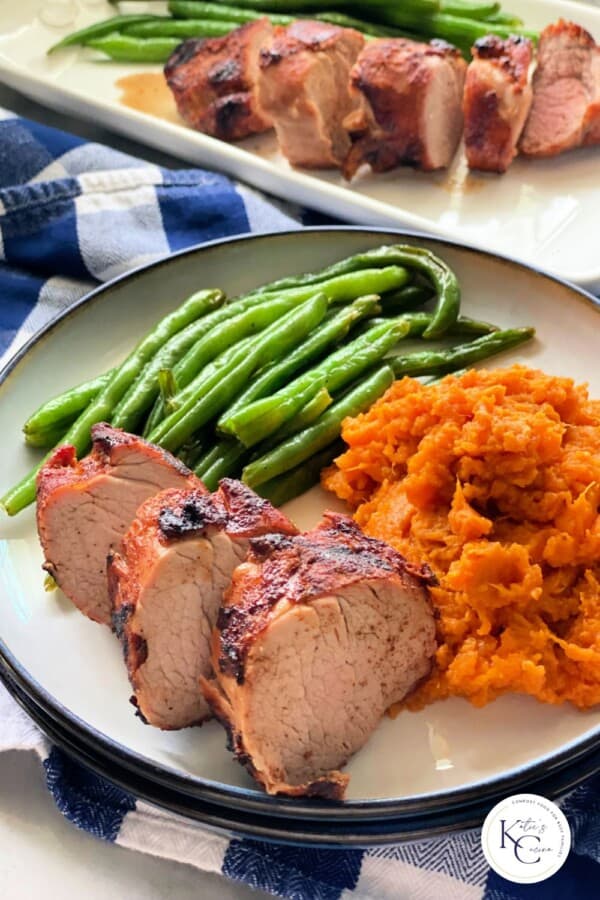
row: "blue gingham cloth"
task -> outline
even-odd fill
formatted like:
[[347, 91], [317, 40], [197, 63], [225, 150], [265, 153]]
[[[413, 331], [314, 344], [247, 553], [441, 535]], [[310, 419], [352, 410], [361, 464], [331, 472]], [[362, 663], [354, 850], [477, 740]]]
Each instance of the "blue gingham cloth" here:
[[[169, 171], [0, 110], [0, 363], [51, 318], [99, 282], [178, 249], [222, 236], [253, 231], [300, 227], [307, 214], [296, 208], [279, 205], [217, 174], [199, 170]], [[0, 749], [28, 749], [38, 752], [45, 769], [48, 787], [62, 813], [76, 826], [120, 846], [184, 862], [293, 900], [392, 900], [542, 900], [597, 897], [600, 880], [600, 778], [577, 789], [563, 802], [573, 833], [573, 849], [564, 867], [549, 880], [536, 885], [513, 885], [489, 870], [481, 851], [479, 830], [394, 846], [364, 850], [301, 849], [222, 837], [196, 823], [154, 808], [92, 773], [49, 744], [4, 689], [0, 687]]]

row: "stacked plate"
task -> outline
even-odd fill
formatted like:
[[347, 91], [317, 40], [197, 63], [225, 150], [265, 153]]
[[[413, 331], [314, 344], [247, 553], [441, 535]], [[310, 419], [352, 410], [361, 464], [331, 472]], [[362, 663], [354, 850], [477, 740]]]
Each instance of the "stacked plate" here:
[[[348, 767], [351, 778], [348, 800], [342, 804], [273, 798], [261, 792], [226, 750], [223, 730], [215, 723], [178, 732], [162, 732], [142, 724], [128, 702], [129, 687], [118, 644], [108, 629], [86, 620], [59, 592], [45, 593], [33, 510], [0, 524], [0, 678], [50, 738], [87, 765], [141, 797], [220, 829], [261, 839], [330, 845], [377, 844], [479, 824], [496, 799], [524, 789], [555, 797], [600, 769], [600, 712], [543, 705], [528, 697], [506, 696], [481, 710], [455, 698], [384, 722]], [[199, 287], [221, 287], [231, 296], [280, 276], [311, 270], [361, 250], [400, 240], [426, 245], [446, 259], [460, 277], [465, 314], [505, 326], [536, 325], [537, 341], [502, 357], [501, 364], [519, 361], [590, 383], [591, 393], [600, 397], [600, 373], [596, 362], [599, 307], [593, 297], [553, 278], [509, 260], [447, 242], [386, 230], [332, 228], [228, 240], [186, 251], [128, 275], [91, 294], [33, 339], [0, 376], [0, 428], [4, 448], [1, 490], [17, 480], [36, 459], [23, 445], [19, 429], [26, 415], [48, 397], [111, 367], [159, 317]], [[313, 525], [333, 499], [317, 488], [285, 507], [301, 528]]]

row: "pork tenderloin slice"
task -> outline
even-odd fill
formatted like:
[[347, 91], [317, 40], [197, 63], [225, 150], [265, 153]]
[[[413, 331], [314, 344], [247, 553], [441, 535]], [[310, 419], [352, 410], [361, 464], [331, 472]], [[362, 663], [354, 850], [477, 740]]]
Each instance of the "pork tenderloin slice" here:
[[111, 549], [118, 547], [138, 508], [147, 498], [168, 487], [183, 486], [204, 490], [202, 483], [178, 460], [169, 453], [135, 436], [103, 423], [92, 427], [92, 452], [79, 462], [73, 447], [65, 446], [58, 449], [41, 469], [37, 483], [37, 517], [38, 531], [45, 559], [44, 566], [65, 594], [86, 616], [99, 623], [111, 624], [111, 610], [106, 577], [106, 560]]
[[501, 173], [505, 172], [517, 154], [517, 145], [531, 106], [532, 96], [529, 74], [533, 53], [532, 42], [525, 38], [512, 36], [505, 40], [495, 35], [489, 35], [475, 42], [472, 52], [473, 59], [467, 70], [463, 99], [465, 151], [469, 168]]
[[520, 144], [521, 152], [532, 157], [550, 157], [580, 146], [600, 143], [600, 49], [587, 31], [574, 23], [560, 20], [541, 32], [538, 48], [537, 67], [533, 77], [533, 101]]
[[427, 171], [447, 167], [452, 160], [461, 137], [463, 124], [462, 101], [466, 64], [456, 49], [439, 40], [426, 44], [399, 38], [371, 40], [361, 52], [350, 74], [352, 92], [367, 104], [362, 113], [348, 115], [345, 125], [355, 140], [342, 169], [346, 178], [352, 178], [363, 163], [367, 163], [374, 172], [382, 172], [404, 163]]
[[348, 80], [350, 69], [364, 43], [364, 36], [355, 30], [315, 21], [305, 20], [295, 22], [286, 28], [276, 27], [271, 46], [262, 50], [260, 58], [261, 76], [259, 83], [260, 104], [272, 118], [281, 151], [292, 165], [313, 168], [327, 168], [340, 166], [350, 147], [350, 141], [342, 121], [357, 105], [357, 99], [350, 96]]
[[216, 494], [174, 489], [163, 492], [143, 504], [123, 541], [121, 552], [111, 554], [108, 565], [110, 590], [114, 608], [113, 618], [115, 629], [122, 643], [133, 693], [132, 699], [144, 721], [162, 729], [177, 729], [200, 723], [210, 716], [210, 711], [199, 688], [199, 678], [210, 673], [210, 640], [224, 591], [229, 585], [232, 571], [245, 558], [249, 537], [279, 529], [292, 535], [296, 529], [283, 515], [238, 482], [225, 479]]
[[329, 512], [318, 528], [301, 536], [252, 541], [249, 559], [236, 570], [212, 639], [215, 680], [201, 680], [206, 698], [230, 734], [230, 744], [238, 758], [269, 793], [342, 799], [349, 778], [338, 770], [366, 743], [388, 706], [400, 700], [430, 671], [435, 647], [434, 619], [427, 588], [432, 579], [430, 571], [408, 565], [404, 558], [383, 543], [364, 536], [350, 518]]
[[195, 129], [228, 141], [234, 141], [272, 128], [272, 120], [261, 105], [258, 94], [259, 56], [261, 48], [270, 45], [272, 26], [266, 17], [242, 25], [221, 38], [187, 40], [177, 47], [167, 62], [164, 70], [167, 83], [173, 94], [180, 116]]

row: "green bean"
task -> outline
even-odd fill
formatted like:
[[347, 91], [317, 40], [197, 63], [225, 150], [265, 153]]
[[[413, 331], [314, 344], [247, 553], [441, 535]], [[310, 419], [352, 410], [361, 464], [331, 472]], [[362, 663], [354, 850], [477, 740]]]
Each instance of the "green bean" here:
[[162, 21], [155, 21], [137, 24], [122, 29], [122, 33], [129, 37], [146, 39], [151, 38], [165, 38], [176, 37], [180, 39], [192, 38], [219, 37], [226, 35], [237, 27], [235, 22], [223, 20], [213, 20], [187, 19], [175, 20], [164, 17]]
[[158, 37], [145, 39], [137, 38], [116, 32], [112, 32], [103, 36], [86, 41], [86, 46], [90, 47], [103, 53], [111, 59], [118, 62], [163, 63], [167, 61], [173, 52], [182, 43], [178, 38]]
[[511, 13], [506, 13], [501, 10], [496, 13], [487, 17], [486, 21], [502, 25], [505, 25], [512, 28], [522, 28], [524, 23], [522, 19]]
[[288, 420], [273, 436], [273, 440], [282, 439], [287, 437], [303, 429], [314, 422], [333, 402], [331, 395], [326, 387], [322, 387], [317, 392], [299, 411], [292, 421]]
[[49, 449], [55, 447], [60, 441], [62, 437], [70, 426], [74, 420], [63, 422], [56, 426], [51, 426], [25, 435], [25, 444], [33, 448], [44, 449]]
[[[257, 293], [271, 293], [294, 289], [311, 285], [314, 286], [343, 275], [347, 275], [365, 269], [389, 265], [389, 247], [386, 245], [356, 254], [334, 263], [316, 272], [305, 273], [297, 276], [287, 276], [262, 287], [255, 289], [250, 295]], [[384, 291], [378, 291], [380, 295]]]
[[498, 331], [482, 336], [468, 343], [462, 344], [446, 350], [435, 350], [395, 356], [388, 361], [396, 377], [447, 373], [472, 364], [514, 347], [532, 338], [535, 334], [534, 328], [516, 328]]
[[[349, 302], [368, 294], [389, 291], [405, 284], [409, 276], [404, 268], [397, 266], [389, 266], [375, 269], [364, 269], [360, 271], [343, 273], [318, 284], [318, 290], [324, 293], [332, 304]], [[184, 358], [174, 371], [179, 386], [185, 388], [199, 372], [196, 366], [191, 364], [193, 360]], [[285, 291], [285, 299], [300, 305], [315, 294], [315, 288], [310, 285], [302, 285]], [[159, 426], [164, 417], [164, 409], [159, 401], [155, 406], [150, 415], [147, 426], [144, 430], [144, 436], [149, 437]], [[270, 293], [260, 291], [247, 295], [236, 303], [243, 302], [250, 305], [274, 300]]]
[[90, 39], [99, 38], [105, 35], [119, 30], [125, 25], [129, 25], [151, 21], [158, 17], [147, 14], [137, 14], [133, 15], [118, 15], [108, 19], [97, 22], [80, 30], [71, 33], [49, 48], [46, 54], [51, 54], [60, 49], [72, 46], [81, 45], [85, 45]]
[[247, 465], [243, 470], [242, 479], [245, 483], [254, 488], [298, 466], [339, 437], [343, 420], [349, 416], [355, 416], [369, 407], [390, 386], [394, 379], [394, 375], [388, 364], [377, 367], [366, 379], [355, 386], [329, 408], [313, 425], [289, 438], [277, 447]]
[[[332, 4], [331, 0], [236, 0], [236, 6], [245, 9], [249, 8], [264, 12], [279, 11], [288, 11], [292, 13], [311, 13], [315, 11], [329, 8]], [[439, 0], [402, 0], [402, 5], [417, 12], [433, 12], [439, 8]], [[370, 8], [378, 8], [389, 5], [390, 0], [369, 0], [367, 5], [364, 0], [346, 0], [342, 3], [333, 3], [333, 5], [345, 8], [359, 8], [364, 10], [366, 5]]]
[[26, 442], [32, 446], [52, 446], [54, 444], [36, 443], [36, 436], [62, 429], [59, 439], [78, 416], [100, 392], [116, 370], [112, 370], [76, 386], [45, 402], [27, 419], [23, 426]]
[[408, 334], [410, 326], [405, 320], [397, 319], [383, 321], [330, 355], [319, 364], [291, 382], [278, 392], [241, 408], [219, 421], [220, 430], [236, 437], [246, 446], [251, 446], [268, 437], [290, 420], [324, 387], [332, 393], [336, 393], [384, 357], [396, 343]]
[[309, 458], [297, 467], [263, 483], [257, 486], [257, 491], [263, 498], [268, 499], [274, 506], [281, 506], [307, 491], [315, 485], [319, 483], [321, 471], [333, 462], [336, 456], [342, 453], [345, 445], [341, 440], [337, 440]]
[[[302, 276], [305, 279], [314, 279], [313, 283], [319, 283], [325, 273], [328, 277], [337, 277], [368, 272], [364, 267], [373, 265], [388, 266], [394, 265], [417, 271], [429, 281], [436, 292], [437, 302], [436, 309], [431, 324], [423, 335], [424, 339], [436, 339], [442, 336], [458, 317], [460, 305], [460, 288], [456, 276], [445, 262], [428, 250], [410, 245], [397, 244], [378, 247], [353, 256], [334, 264], [321, 272]], [[275, 283], [277, 289], [286, 289], [294, 283], [294, 279], [283, 279]], [[371, 286], [371, 291], [381, 294], [382, 290]]]
[[429, 281], [435, 289], [437, 298], [435, 311], [431, 322], [422, 335], [424, 339], [436, 339], [441, 337], [457, 320], [460, 308], [460, 287], [455, 274], [446, 263], [430, 251], [423, 248], [406, 245], [391, 245], [393, 246], [379, 248], [379, 254], [381, 258], [417, 271]]
[[386, 314], [412, 309], [422, 305], [430, 300], [434, 296], [434, 292], [431, 288], [424, 285], [416, 284], [409, 284], [397, 291], [393, 291], [381, 297], [382, 310]]
[[[158, 372], [164, 368], [172, 368], [173, 376], [178, 388], [178, 393], [174, 400], [180, 406], [186, 399], [185, 388], [204, 366], [208, 364], [222, 352], [246, 336], [260, 331], [297, 304], [294, 299], [281, 298], [259, 303], [245, 301], [223, 306], [214, 313], [206, 316], [194, 325], [195, 334], [180, 335], [180, 346], [176, 348], [177, 340], [173, 339], [146, 367], [114, 413], [111, 423], [126, 430], [134, 430], [141, 422], [144, 415], [159, 395], [158, 384]], [[162, 414], [165, 409], [164, 399], [160, 398], [159, 408]], [[234, 315], [230, 313], [241, 305], [241, 311]], [[181, 345], [185, 336], [185, 346]]]
[[229, 440], [220, 442], [202, 458], [194, 471], [209, 490], [214, 491], [218, 486], [219, 480], [224, 477], [236, 475], [239, 471], [242, 462], [248, 455], [248, 450], [236, 441]]
[[251, 339], [233, 355], [229, 354], [225, 365], [219, 365], [219, 358], [210, 366], [203, 370], [191, 384], [188, 399], [165, 419], [150, 435], [150, 440], [174, 452], [197, 430], [222, 411], [239, 392], [253, 372], [273, 359], [281, 358], [323, 320], [328, 308], [328, 297], [320, 292], [279, 319], [258, 336]]
[[[203, 292], [190, 298], [174, 311], [164, 318], [142, 339], [123, 363], [117, 367], [114, 374], [98, 395], [80, 415], [63, 437], [61, 443], [73, 445], [79, 455], [85, 454], [90, 445], [90, 428], [96, 423], [110, 419], [112, 412], [116, 405], [147, 362], [153, 357], [171, 336], [184, 328], [202, 312], [205, 306], [205, 298]], [[50, 457], [50, 452], [38, 465], [0, 499], [0, 503], [9, 515], [14, 515], [35, 500], [37, 475], [44, 462]]]
[[322, 371], [312, 370], [305, 377], [301, 377], [290, 383], [294, 388], [289, 390], [284, 389], [274, 396], [274, 400], [268, 397], [242, 408], [224, 419], [222, 430], [225, 434], [236, 437], [245, 447], [251, 447], [267, 438], [281, 428], [292, 419], [324, 389], [326, 390], [326, 376]]
[[161, 369], [158, 374], [158, 385], [161, 398], [167, 409], [174, 406], [173, 401], [174, 396], [177, 394], [177, 383], [172, 369]]
[[333, 11], [322, 12], [309, 16], [313, 19], [326, 22], [332, 24], [345, 28], [352, 28], [366, 35], [377, 37], [392, 37], [402, 36], [402, 33], [397, 29], [359, 19], [341, 12]]
[[334, 344], [343, 340], [352, 326], [360, 320], [379, 310], [377, 294], [359, 298], [350, 305], [336, 312], [330, 319], [323, 322], [319, 328], [293, 350], [284, 360], [269, 367], [259, 374], [226, 411], [217, 424], [217, 428], [220, 428], [224, 419], [239, 409], [253, 401], [264, 397], [283, 386], [289, 377], [303, 367], [311, 363]]
[[213, 436], [207, 428], [196, 433], [182, 446], [178, 452], [178, 458], [189, 468], [193, 470], [206, 452], [207, 448], [213, 439]]
[[489, 16], [496, 14], [500, 9], [500, 4], [497, 2], [488, 2], [488, 0], [460, 0], [440, 0], [439, 7], [439, 12], [451, 15], [463, 17], [470, 19], [487, 20]]
[[[404, 8], [404, 4], [398, 4], [381, 11], [381, 16], [384, 22], [411, 30], [429, 36], [435, 36], [457, 45], [463, 50], [467, 50], [480, 38], [492, 33], [504, 38], [508, 37], [514, 32], [512, 28], [492, 22], [450, 15], [438, 12], [429, 14], [416, 14], [412, 11]], [[537, 41], [538, 34], [532, 31], [519, 29], [519, 33]]]
[[[220, 3], [200, 2], [200, 0], [169, 0], [168, 7], [170, 13], [177, 18], [188, 19], [214, 20], [233, 22], [239, 25], [261, 18], [265, 15], [264, 11], [251, 8], [241, 8], [241, 4], [234, 6]], [[266, 15], [274, 25], [289, 25], [295, 20], [294, 16], [284, 14], [270, 13]]]
[[[447, 333], [447, 336], [465, 335], [466, 334], [479, 336], [488, 334], [499, 331], [498, 327], [490, 323], [466, 317], [459, 317], [456, 322]], [[409, 325], [409, 331], [407, 337], [417, 337], [422, 335], [429, 325], [432, 318], [431, 314], [420, 312], [414, 313], [406, 313], [399, 317]], [[374, 319], [374, 323], [380, 320]]]
[[288, 419], [284, 424], [260, 444], [256, 452], [261, 455], [279, 444], [288, 437], [306, 428], [319, 418], [332, 403], [333, 399], [327, 388], [322, 386], [292, 419]]
[[215, 326], [234, 315], [232, 305], [225, 305], [225, 294], [219, 290], [205, 290], [193, 295], [199, 299], [203, 298], [202, 311], [196, 320], [169, 339], [138, 375], [113, 411], [111, 421], [114, 426], [133, 431], [139, 426], [146, 412], [159, 393], [159, 375], [162, 370], [172, 368], [191, 347], [196, 345], [203, 337], [211, 333]]

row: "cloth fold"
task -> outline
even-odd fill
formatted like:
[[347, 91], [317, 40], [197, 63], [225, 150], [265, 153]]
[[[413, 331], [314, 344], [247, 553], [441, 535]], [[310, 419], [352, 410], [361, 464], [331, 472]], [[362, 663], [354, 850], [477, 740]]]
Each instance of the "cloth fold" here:
[[[196, 169], [171, 171], [0, 110], [0, 368], [33, 333], [97, 284], [178, 249], [228, 235], [302, 227], [310, 214], [300, 208], [271, 200], [216, 173]], [[225, 838], [194, 822], [155, 808], [89, 771], [49, 743], [4, 689], [0, 686], [0, 750], [29, 750], [37, 753], [45, 769], [47, 785], [60, 811], [78, 828], [125, 847], [194, 865], [200, 870], [218, 873], [289, 900], [332, 900], [356, 898], [371, 900], [505, 900], [591, 896], [600, 876], [600, 778], [595, 778], [571, 793], [562, 804], [573, 831], [573, 849], [564, 867], [550, 880], [536, 885], [513, 885], [489, 870], [481, 849], [479, 830], [366, 850], [307, 849]]]

